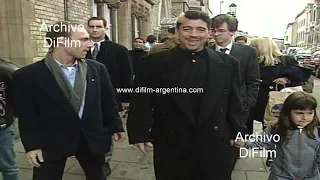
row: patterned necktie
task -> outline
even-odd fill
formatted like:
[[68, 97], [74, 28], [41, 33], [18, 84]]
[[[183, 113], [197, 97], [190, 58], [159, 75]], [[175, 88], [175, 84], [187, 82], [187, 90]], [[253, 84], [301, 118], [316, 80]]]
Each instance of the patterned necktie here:
[[94, 45], [94, 48], [92, 54], [92, 59], [95, 60], [96, 60], [97, 55], [98, 55], [99, 50], [99, 46], [96, 42]]
[[225, 52], [229, 49], [225, 48], [220, 48], [220, 50], [219, 48], [220, 52], [225, 53], [227, 53]]

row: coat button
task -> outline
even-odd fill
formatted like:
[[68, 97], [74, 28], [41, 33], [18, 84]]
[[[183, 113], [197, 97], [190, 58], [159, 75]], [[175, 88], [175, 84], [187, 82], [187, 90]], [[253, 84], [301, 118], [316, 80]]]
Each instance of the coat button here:
[[223, 112], [224, 110], [223, 106], [222, 108], [221, 106], [220, 111]]
[[163, 114], [167, 114], [166, 110], [164, 113], [163, 111]]
[[228, 93], [228, 89], [224, 89], [224, 93], [227, 94]]
[[215, 131], [219, 130], [218, 126], [216, 126], [213, 128]]

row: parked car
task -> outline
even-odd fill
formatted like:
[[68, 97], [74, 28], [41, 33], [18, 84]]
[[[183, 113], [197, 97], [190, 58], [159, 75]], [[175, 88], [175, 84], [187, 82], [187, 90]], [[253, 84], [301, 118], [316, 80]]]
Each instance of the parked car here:
[[295, 51], [300, 50], [304, 49], [303, 48], [297, 47], [289, 47], [286, 52], [287, 55], [294, 55]]
[[314, 73], [316, 77], [320, 78], [320, 51], [317, 51], [313, 53], [310, 59], [305, 59], [303, 63], [305, 65], [306, 65], [314, 70]]
[[301, 50], [302, 49], [298, 50], [294, 53], [296, 54], [294, 55], [296, 60], [298, 61], [302, 61], [302, 62], [307, 59], [311, 59], [311, 50], [305, 50], [303, 49]]

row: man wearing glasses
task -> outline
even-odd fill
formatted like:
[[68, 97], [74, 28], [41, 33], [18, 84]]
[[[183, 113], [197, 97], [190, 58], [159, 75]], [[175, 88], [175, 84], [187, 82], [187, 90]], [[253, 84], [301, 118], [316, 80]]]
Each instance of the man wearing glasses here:
[[[226, 14], [220, 14], [211, 19], [212, 21], [211, 28], [213, 37], [215, 41], [215, 45], [211, 46], [214, 50], [228, 54], [238, 59], [240, 66], [240, 79], [241, 85], [240, 91], [241, 99], [243, 106], [243, 112], [241, 116], [240, 121], [243, 125], [246, 124], [248, 129], [248, 134], [252, 134], [253, 128], [253, 122], [248, 122], [248, 118], [249, 114], [251, 108], [255, 105], [259, 89], [260, 79], [260, 75], [258, 62], [256, 52], [252, 47], [232, 42], [232, 38], [237, 30], [238, 24], [238, 20], [233, 16]], [[234, 151], [231, 164], [234, 166], [239, 156], [239, 149], [233, 147]]]

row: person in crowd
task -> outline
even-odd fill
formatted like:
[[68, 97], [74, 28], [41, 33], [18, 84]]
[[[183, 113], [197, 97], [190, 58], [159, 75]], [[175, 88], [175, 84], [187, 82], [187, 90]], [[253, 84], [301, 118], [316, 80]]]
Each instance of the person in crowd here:
[[144, 50], [145, 40], [142, 38], [141, 37], [137, 37], [136, 39], [135, 37], [134, 47], [135, 45], [134, 49], [130, 50], [129, 52], [131, 56], [133, 71], [133, 76], [135, 73], [136, 69], [136, 65], [139, 59], [144, 56], [148, 54], [148, 52]]
[[149, 52], [153, 46], [157, 44], [157, 38], [153, 35], [149, 35], [148, 37], [147, 35], [145, 47], [147, 52], [148, 51]]
[[150, 54], [163, 51], [170, 49], [177, 46], [179, 43], [178, 37], [175, 35], [175, 31], [176, 31], [174, 26], [168, 28], [168, 40], [166, 42], [157, 44], [152, 48], [151, 49], [148, 54]]
[[[232, 42], [232, 38], [237, 30], [238, 26], [238, 20], [234, 16], [226, 14], [221, 14], [212, 18], [212, 22], [211, 31], [216, 43], [212, 47], [214, 50], [228, 54], [234, 57], [239, 60], [240, 66], [240, 79], [241, 85], [240, 90], [241, 98], [243, 106], [243, 110], [240, 119], [241, 123], [242, 123], [248, 127], [247, 133], [252, 135], [253, 129], [253, 122], [249, 121], [248, 120], [249, 113], [251, 108], [255, 105], [259, 89], [260, 80], [259, 63], [258, 65], [257, 55], [255, 51], [252, 47]], [[231, 165], [234, 167], [236, 163], [240, 153], [238, 148], [234, 148], [233, 153]]]
[[[104, 18], [100, 17], [91, 17], [88, 21], [87, 25], [90, 36], [90, 40], [93, 45], [88, 51], [86, 57], [87, 58], [95, 60], [105, 65], [109, 73], [110, 78], [113, 86], [116, 93], [116, 98], [118, 105], [118, 109], [119, 113], [125, 111], [128, 107], [129, 95], [125, 93], [118, 93], [116, 89], [122, 88], [126, 88], [131, 87], [133, 79], [133, 70], [132, 66], [129, 52], [127, 48], [119, 44], [110, 41], [106, 34], [107, 28], [107, 22]], [[112, 154], [112, 147], [111, 150], [106, 156], [105, 171], [106, 176], [109, 176], [111, 173], [111, 169], [109, 164]]]
[[13, 75], [14, 112], [19, 121], [19, 126], [21, 141], [27, 153], [28, 160], [33, 167], [33, 180], [62, 180], [67, 157], [75, 156], [82, 168], [87, 180], [105, 180], [103, 166], [106, 152], [110, 151], [111, 137], [109, 136], [114, 135], [115, 140], [122, 141], [125, 137], [123, 126], [118, 111], [115, 94], [108, 71], [104, 65], [96, 61], [88, 59], [84, 59], [88, 50], [93, 46], [89, 39], [89, 35], [82, 25], [74, 22], [56, 22], [46, 35], [48, 43], [52, 41], [50, 50], [43, 60], [37, 62], [19, 69]]
[[170, 39], [167, 37], [165, 37], [161, 39], [160, 43], [164, 43], [168, 41]]
[[[291, 68], [285, 71], [288, 73], [293, 75], [291, 76], [295, 76], [294, 79], [300, 79], [302, 80], [297, 82], [293, 82], [289, 83], [293, 86], [295, 85], [297, 86], [304, 85], [306, 78], [307, 79], [309, 79], [312, 74], [312, 69], [305, 66], [301, 64], [296, 60], [294, 56], [284, 54], [281, 56], [281, 60], [284, 66], [285, 67], [289, 67]], [[300, 71], [300, 73], [294, 74], [295, 73], [291, 73], [288, 71], [293, 71], [295, 72]], [[300, 82], [303, 81], [305, 81], [304, 82]], [[275, 43], [274, 45], [276, 45]], [[297, 84], [294, 84], [295, 83]]]
[[[274, 155], [277, 155], [272, 164], [271, 171], [268, 180], [301, 179], [305, 179], [320, 180], [319, 172], [320, 150], [320, 134], [319, 119], [316, 112], [317, 110], [317, 101], [312, 95], [301, 92], [295, 92], [286, 98], [279, 116], [279, 121], [273, 126], [268, 126], [261, 135], [270, 138], [270, 141], [262, 138], [260, 136], [254, 141], [246, 141], [241, 138], [235, 143], [236, 146], [241, 147], [250, 148], [257, 147], [263, 149], [268, 149], [276, 147]], [[271, 138], [274, 136], [278, 136], [281, 138]]]
[[14, 139], [15, 131], [13, 102], [12, 81], [12, 75], [19, 67], [4, 60], [0, 59], [0, 173], [2, 173], [2, 180], [19, 180], [19, 169], [17, 165], [15, 152], [13, 146], [14, 148]]
[[[300, 69], [290, 65], [285, 66], [282, 60], [281, 60], [283, 55], [281, 54], [279, 49], [273, 40], [267, 37], [260, 37], [252, 40], [250, 45], [256, 49], [258, 54], [261, 82], [260, 86], [256, 105], [251, 109], [249, 117], [249, 121], [253, 122], [255, 120], [264, 123], [264, 116], [269, 97], [269, 91], [276, 91], [276, 86], [278, 86], [278, 91], [285, 87], [283, 86], [290, 87], [295, 86], [304, 82], [308, 80], [302, 76], [302, 73]], [[269, 157], [266, 164], [269, 166], [273, 160]]]
[[214, 40], [212, 32], [210, 32], [208, 39], [207, 37], [206, 47], [209, 46], [214, 46], [215, 42], [215, 40]]
[[[224, 180], [231, 179], [231, 145], [238, 132], [244, 133], [245, 127], [241, 126], [238, 118], [242, 110], [240, 96], [239, 63], [235, 58], [208, 48], [203, 48], [209, 34], [211, 21], [209, 16], [201, 11], [187, 11], [178, 16], [176, 27], [176, 32], [179, 38], [180, 45], [168, 50], [148, 55], [141, 58], [134, 82], [134, 87], [143, 87], [173, 89], [177, 87], [187, 90], [187, 94], [174, 91], [162, 93], [144, 93], [133, 94], [127, 124], [128, 135], [130, 144], [135, 144], [142, 152], [147, 153], [148, 147], [154, 146], [154, 166], [156, 179], [163, 180], [190, 180], [215, 179]], [[188, 93], [191, 87], [199, 89], [198, 93]]]
[[247, 38], [244, 36], [238, 36], [236, 37], [235, 38], [235, 43], [246, 45], [247, 43]]

